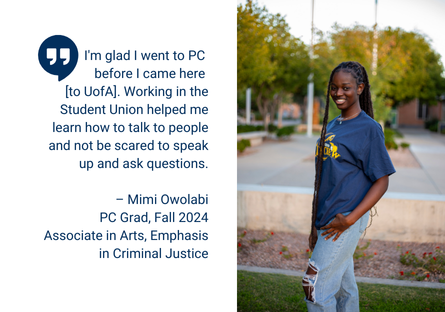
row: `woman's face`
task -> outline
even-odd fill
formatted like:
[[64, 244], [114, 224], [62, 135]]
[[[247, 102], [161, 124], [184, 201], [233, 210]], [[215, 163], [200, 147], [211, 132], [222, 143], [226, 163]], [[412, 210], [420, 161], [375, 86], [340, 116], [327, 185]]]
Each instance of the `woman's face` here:
[[331, 82], [330, 89], [330, 94], [337, 106], [341, 110], [347, 110], [355, 105], [360, 108], [359, 100], [359, 96], [362, 92], [364, 88], [364, 83], [357, 85], [356, 81], [352, 74], [344, 71], [339, 71], [334, 74]]

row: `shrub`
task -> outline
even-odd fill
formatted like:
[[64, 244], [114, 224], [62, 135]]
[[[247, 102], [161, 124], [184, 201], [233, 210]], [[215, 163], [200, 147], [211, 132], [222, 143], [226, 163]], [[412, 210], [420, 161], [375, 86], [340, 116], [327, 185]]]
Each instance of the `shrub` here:
[[391, 136], [397, 138], [403, 138], [403, 135], [398, 130], [390, 128], [391, 127], [385, 127], [384, 132], [385, 137], [387, 136]]
[[398, 150], [398, 145], [394, 140], [390, 141], [386, 141], [385, 139], [385, 145], [388, 150], [393, 149]]
[[[426, 120], [424, 124], [425, 128], [430, 130], [433, 131], [437, 131], [438, 124], [439, 120], [436, 118], [431, 118], [433, 119]], [[435, 130], [432, 130], [430, 129], [434, 129], [435, 127]]]
[[353, 255], [353, 258], [356, 259], [364, 258], [365, 259], [369, 259], [373, 257], [372, 253], [367, 255], [365, 251], [370, 245], [371, 244], [370, 241], [368, 241], [365, 246], [360, 247], [358, 244], [356, 247], [356, 249]]
[[278, 129], [277, 126], [276, 126], [273, 124], [269, 124], [268, 127], [268, 132], [272, 133], [276, 131]]
[[237, 150], [241, 152], [242, 153], [244, 151], [246, 147], [250, 147], [250, 140], [244, 139], [243, 139], [237, 142]]
[[257, 131], [264, 131], [264, 126], [260, 125], [257, 126], [253, 125], [238, 125], [237, 128], [237, 133], [241, 133]]
[[283, 127], [277, 130], [277, 137], [290, 136], [293, 132], [294, 134], [294, 126], [285, 126], [287, 127]]
[[429, 130], [433, 132], [437, 132], [438, 128], [438, 123], [437, 123], [430, 125], [428, 128]]
[[395, 141], [393, 137], [397, 135], [394, 130], [389, 128], [385, 128], [384, 132], [385, 140], [385, 145], [388, 150], [391, 149], [398, 149], [398, 145]]
[[427, 253], [426, 251], [421, 257], [416, 255], [410, 251], [402, 252], [401, 247], [396, 247], [400, 252], [400, 262], [405, 265], [409, 266], [413, 266], [415, 268], [419, 269], [423, 269], [423, 271], [431, 272], [436, 274], [445, 273], [445, 253], [438, 247], [432, 252]]
[[402, 142], [400, 145], [403, 149], [408, 148], [409, 148], [410, 144], [406, 142]]

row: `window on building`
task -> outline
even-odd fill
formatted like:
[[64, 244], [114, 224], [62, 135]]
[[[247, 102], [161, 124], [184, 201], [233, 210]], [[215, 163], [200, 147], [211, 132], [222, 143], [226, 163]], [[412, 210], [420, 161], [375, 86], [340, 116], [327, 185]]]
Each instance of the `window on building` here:
[[424, 103], [420, 103], [419, 101], [417, 108], [418, 108], [417, 113], [418, 120], [419, 119], [421, 119], [426, 120], [428, 117], [428, 105]]

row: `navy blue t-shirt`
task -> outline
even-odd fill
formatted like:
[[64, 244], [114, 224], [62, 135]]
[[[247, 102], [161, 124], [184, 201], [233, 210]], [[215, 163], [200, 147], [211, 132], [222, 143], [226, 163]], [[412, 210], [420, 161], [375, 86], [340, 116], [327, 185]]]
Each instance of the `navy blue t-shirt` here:
[[358, 116], [350, 120], [344, 120], [341, 124], [336, 118], [327, 125], [324, 152], [324, 157], [319, 193], [317, 216], [315, 225], [318, 230], [324, 226], [339, 213], [351, 212], [363, 199], [374, 182], [383, 176], [393, 174], [395, 170], [384, 144], [384, 136], [381, 126], [363, 111]]

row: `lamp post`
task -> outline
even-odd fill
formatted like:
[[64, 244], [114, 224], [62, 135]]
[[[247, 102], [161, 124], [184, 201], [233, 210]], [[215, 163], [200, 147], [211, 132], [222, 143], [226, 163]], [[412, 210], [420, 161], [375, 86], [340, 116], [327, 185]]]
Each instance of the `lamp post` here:
[[313, 77], [312, 67], [313, 51], [313, 43], [314, 21], [314, 4], [315, 0], [312, 0], [312, 12], [311, 35], [311, 44], [309, 56], [310, 56], [310, 62], [311, 72], [308, 78], [308, 85], [307, 108], [307, 136], [312, 138], [313, 111], [314, 88]]
[[373, 37], [374, 41], [373, 46], [373, 50], [372, 54], [373, 56], [372, 65], [372, 75], [377, 75], [377, 71], [378, 51], [378, 45], [377, 41], [378, 37], [377, 26], [377, 8], [378, 0], [376, 0], [375, 3], [375, 16], [374, 33]]
[[251, 114], [251, 88], [248, 88], [246, 91], [246, 124], [250, 124]]

